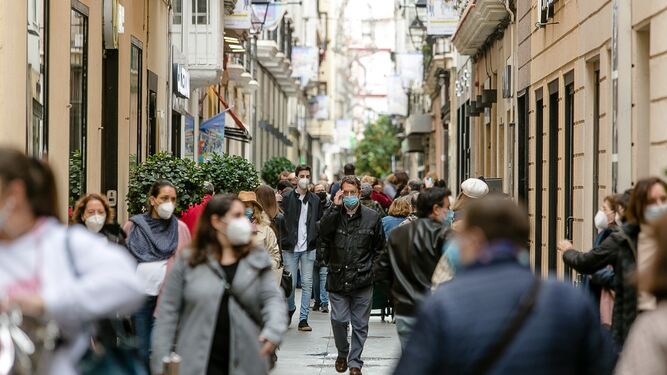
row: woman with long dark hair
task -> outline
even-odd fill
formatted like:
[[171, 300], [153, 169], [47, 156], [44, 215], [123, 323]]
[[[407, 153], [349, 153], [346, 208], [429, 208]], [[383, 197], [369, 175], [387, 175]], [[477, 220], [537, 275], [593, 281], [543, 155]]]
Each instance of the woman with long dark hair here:
[[[0, 313], [13, 308], [20, 309], [23, 315], [41, 319], [45, 316], [56, 321], [60, 329], [62, 341], [55, 349], [51, 361], [46, 365], [47, 373], [55, 375], [72, 375], [77, 373], [77, 362], [90, 346], [90, 326], [97, 320], [113, 316], [117, 313], [129, 314], [140, 304], [142, 296], [141, 285], [135, 274], [135, 264], [125, 250], [79, 226], [68, 228], [58, 220], [57, 191], [53, 173], [47, 165], [16, 150], [0, 147]], [[6, 365], [7, 341], [0, 348], [0, 361]], [[15, 369], [10, 369], [8, 373], [22, 373]]]
[[598, 246], [588, 252], [581, 252], [573, 249], [571, 243], [559, 243], [559, 250], [564, 251], [563, 258], [565, 264], [584, 274], [592, 274], [610, 264], [614, 266], [614, 282], [615, 300], [613, 310], [612, 333], [618, 345], [622, 346], [637, 315], [638, 309], [638, 288], [631, 281], [631, 275], [636, 274], [638, 261], [641, 262], [646, 257], [651, 257], [648, 247], [639, 246], [640, 234], [653, 219], [665, 211], [667, 200], [664, 181], [656, 177], [639, 180], [633, 190], [628, 207], [625, 213], [625, 224], [617, 231], [611, 234]]
[[287, 308], [283, 294], [279, 289], [271, 272], [271, 260], [265, 250], [254, 245], [252, 239], [252, 226], [244, 214], [244, 204], [234, 196], [215, 196], [207, 205], [200, 220], [191, 249], [178, 256], [166, 283], [159, 305], [159, 311], [153, 339], [151, 366], [154, 374], [162, 373], [162, 359], [173, 350], [182, 357], [181, 375], [220, 374], [268, 374], [272, 355], [287, 329]]

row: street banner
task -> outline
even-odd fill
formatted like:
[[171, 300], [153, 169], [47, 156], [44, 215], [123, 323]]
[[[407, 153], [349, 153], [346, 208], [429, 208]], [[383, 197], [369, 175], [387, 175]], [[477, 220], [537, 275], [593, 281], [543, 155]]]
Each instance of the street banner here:
[[185, 142], [184, 153], [184, 158], [195, 161], [194, 160], [195, 141], [194, 136], [194, 117], [188, 115], [184, 116], [185, 120], [184, 129], [184, 138]]
[[293, 69], [292, 76], [294, 78], [299, 78], [301, 83], [302, 88], [306, 87], [310, 81], [315, 81], [318, 79], [319, 57], [319, 52], [317, 47], [293, 47], [292, 52], [292, 65]]
[[407, 53], [397, 54], [397, 65], [399, 74], [401, 78], [402, 84], [405, 89], [409, 88], [414, 84], [418, 84], [422, 82], [423, 78], [423, 54], [420, 52]]
[[454, 1], [450, 0], [427, 0], [427, 35], [449, 36], [453, 35], [456, 30], [459, 18], [459, 14], [457, 10], [454, 9]]
[[352, 144], [351, 140], [352, 136], [352, 121], [348, 119], [340, 119], [336, 120], [336, 124], [334, 132], [334, 143], [341, 148], [346, 149], [350, 149]]
[[224, 26], [226, 29], [249, 30], [251, 27], [251, 19], [252, 13], [251, 0], [237, 0], [234, 11], [231, 15], [225, 15], [224, 20]]
[[404, 88], [402, 84], [401, 77], [397, 75], [387, 77], [387, 113], [390, 115], [407, 116], [408, 99]]
[[286, 11], [285, 7], [282, 5], [273, 1], [269, 1], [266, 5], [252, 5], [252, 24], [263, 24], [262, 30], [274, 31], [278, 27]]
[[199, 161], [202, 162], [210, 159], [215, 154], [224, 154], [224, 140], [225, 118], [228, 111], [224, 111], [206, 120], [200, 124], [199, 139]]

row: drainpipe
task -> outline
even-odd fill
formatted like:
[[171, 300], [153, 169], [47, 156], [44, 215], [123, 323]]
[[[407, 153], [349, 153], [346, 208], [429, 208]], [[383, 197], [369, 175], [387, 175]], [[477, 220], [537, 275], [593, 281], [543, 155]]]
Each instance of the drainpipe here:
[[619, 107], [618, 98], [618, 55], [619, 29], [618, 25], [619, 21], [618, 6], [618, 0], [613, 0], [612, 11], [612, 43], [611, 47], [612, 63], [611, 73], [612, 81], [612, 153], [611, 157], [612, 167], [612, 193], [618, 193], [618, 111]]

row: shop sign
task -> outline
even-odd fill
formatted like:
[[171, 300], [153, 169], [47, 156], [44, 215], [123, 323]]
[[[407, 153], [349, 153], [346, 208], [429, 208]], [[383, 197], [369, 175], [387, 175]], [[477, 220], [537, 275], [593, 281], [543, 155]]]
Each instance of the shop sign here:
[[226, 29], [247, 30], [251, 28], [251, 18], [252, 10], [251, 5], [249, 0], [237, 0], [233, 13], [229, 15], [225, 15], [224, 26]]
[[190, 76], [187, 70], [184, 65], [178, 64], [173, 64], [173, 74], [174, 88], [174, 92], [178, 97], [185, 98], [189, 98], [190, 92]]

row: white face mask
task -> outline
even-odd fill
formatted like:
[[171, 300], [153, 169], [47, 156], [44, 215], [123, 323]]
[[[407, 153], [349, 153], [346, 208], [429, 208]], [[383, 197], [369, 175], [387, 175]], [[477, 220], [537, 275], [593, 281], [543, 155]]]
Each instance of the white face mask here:
[[174, 203], [170, 202], [160, 204], [157, 208], [157, 212], [159, 217], [165, 220], [170, 219], [175, 209], [175, 207]]
[[663, 215], [667, 213], [667, 204], [652, 204], [654, 205], [647, 206], [644, 213], [644, 218], [646, 222], [650, 223], [661, 217]]
[[310, 183], [309, 179], [305, 178], [300, 178], [298, 182], [298, 187], [303, 190], [305, 190], [309, 187], [308, 186]]
[[602, 231], [608, 228], [609, 223], [608, 222], [607, 215], [601, 210], [599, 210], [596, 214], [594, 219], [595, 225], [598, 230]]
[[230, 220], [227, 225], [227, 228], [225, 233], [231, 245], [236, 246], [246, 245], [251, 242], [252, 236], [252, 226], [250, 222], [247, 218], [243, 217]]
[[106, 219], [106, 215], [100, 215], [97, 214], [90, 216], [85, 220], [85, 224], [88, 229], [94, 232], [98, 232], [101, 230], [105, 223]]

